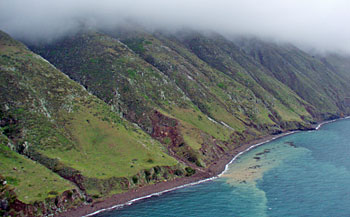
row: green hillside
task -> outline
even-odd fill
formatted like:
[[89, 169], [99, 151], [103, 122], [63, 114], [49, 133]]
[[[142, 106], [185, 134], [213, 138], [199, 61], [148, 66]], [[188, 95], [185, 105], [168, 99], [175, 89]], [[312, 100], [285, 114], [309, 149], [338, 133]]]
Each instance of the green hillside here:
[[[331, 115], [345, 110], [350, 111], [344, 104], [344, 98], [348, 97], [350, 89], [349, 84], [349, 77], [342, 77], [342, 70], [331, 68], [314, 56], [306, 53], [295, 47], [289, 44], [278, 45], [255, 39], [246, 39], [240, 41], [241, 47], [258, 62], [269, 70], [270, 74], [277, 79], [285, 84], [293, 90], [302, 98], [318, 109], [318, 113]], [[341, 67], [339, 63], [334, 65]]]
[[34, 205], [36, 214], [39, 215], [41, 211], [38, 204], [48, 197], [60, 197], [65, 190], [82, 191], [82, 200], [87, 200], [124, 191], [139, 184], [143, 185], [156, 180], [171, 179], [174, 170], [184, 171], [184, 166], [168, 155], [168, 151], [157, 141], [153, 139], [139, 128], [123, 119], [101, 100], [87, 92], [84, 88], [73, 81], [41, 57], [33, 53], [20, 43], [13, 40], [4, 33], [0, 33], [0, 73], [1, 123], [1, 153], [0, 173], [8, 182], [9, 188], [15, 187], [14, 191], [21, 202]]
[[28, 44], [29, 48], [4, 33], [0, 32], [0, 181], [0, 199], [9, 202], [1, 214], [43, 215], [54, 214], [83, 203], [89, 203], [132, 189], [197, 173], [209, 173], [211, 167], [228, 154], [232, 154], [240, 145], [264, 136], [294, 130], [309, 130], [316, 122], [350, 115], [350, 82], [348, 58], [336, 55], [321, 57], [311, 55], [291, 45], [276, 44], [255, 39], [244, 38], [231, 40], [216, 33], [200, 32], [189, 30], [170, 33], [159, 31], [150, 32], [139, 28], [118, 28], [107, 31], [89, 30], [61, 38], [48, 44]]

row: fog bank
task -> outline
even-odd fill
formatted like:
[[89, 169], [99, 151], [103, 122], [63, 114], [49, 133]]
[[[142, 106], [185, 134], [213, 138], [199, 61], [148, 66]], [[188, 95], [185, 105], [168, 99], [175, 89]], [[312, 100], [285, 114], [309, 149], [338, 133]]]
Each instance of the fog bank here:
[[204, 0], [178, 0], [174, 1], [160, 0], [103, 0], [97, 1], [85, 0], [0, 0], [0, 29], [21, 40], [36, 41], [47, 41], [54, 40], [66, 34], [74, 33], [78, 29], [82, 27], [95, 28], [108, 28], [127, 23], [131, 21], [142, 24], [151, 29], [162, 28], [169, 30], [174, 30], [185, 27], [200, 30], [211, 30], [227, 35], [250, 35], [288, 42], [304, 47], [321, 51], [340, 51], [350, 53], [350, 30], [349, 26], [350, 16], [350, 2], [345, 0], [264, 0], [218, 0], [214, 1]]

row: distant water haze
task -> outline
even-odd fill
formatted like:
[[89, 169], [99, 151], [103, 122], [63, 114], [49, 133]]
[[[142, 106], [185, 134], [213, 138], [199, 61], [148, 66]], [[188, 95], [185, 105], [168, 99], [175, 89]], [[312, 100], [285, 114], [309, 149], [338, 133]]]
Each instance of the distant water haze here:
[[96, 216], [102, 217], [147, 216], [243, 216], [268, 216], [272, 217], [287, 216], [347, 216], [350, 212], [350, 157], [350, 119], [347, 119], [324, 125], [318, 131], [300, 132], [284, 137], [258, 147], [238, 157], [223, 176], [216, 180], [177, 190], [163, 195], [138, 202], [123, 209], [102, 213]]
[[300, 0], [268, 0], [264, 1], [256, 0], [218, 0], [214, 1], [204, 0], [179, 0], [175, 1], [153, 0], [146, 1], [138, 0], [123, 1], [119, 0], [104, 0], [98, 1], [82, 0], [50, 0], [1, 0], [0, 5], [0, 28], [18, 39], [34, 42], [41, 41], [49, 42], [67, 34], [73, 33], [81, 28], [112, 28], [118, 25], [137, 23], [150, 29], [165, 29], [173, 31], [183, 28], [191, 28], [197, 30], [209, 30], [218, 32], [227, 36], [238, 35], [256, 36], [275, 41], [291, 42], [305, 49], [321, 52], [341, 52], [350, 53], [350, 30], [349, 26], [350, 14], [350, 2], [346, 0], [310, 0], [306, 1]]

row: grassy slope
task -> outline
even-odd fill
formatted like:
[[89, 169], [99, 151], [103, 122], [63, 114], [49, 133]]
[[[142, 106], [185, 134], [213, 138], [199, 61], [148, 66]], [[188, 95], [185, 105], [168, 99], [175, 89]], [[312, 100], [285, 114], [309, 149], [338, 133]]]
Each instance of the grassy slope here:
[[[216, 117], [217, 120], [226, 122], [230, 116], [239, 117], [244, 120], [251, 121], [258, 125], [271, 125], [276, 123], [268, 116], [274, 116], [276, 112], [281, 115], [284, 121], [301, 121], [299, 116], [310, 117], [303, 105], [303, 101], [294, 93], [290, 89], [271, 77], [267, 76], [259, 71], [255, 66], [247, 61], [245, 56], [230, 43], [221, 38], [213, 40], [197, 33], [190, 33], [184, 37], [185, 39], [180, 42], [176, 38], [158, 34], [157, 37], [163, 42], [158, 44], [154, 43], [145, 45], [146, 49], [143, 55], [147, 59], [149, 55], [152, 55], [159, 65], [170, 63], [167, 67], [171, 69], [181, 68], [181, 73], [184, 78], [189, 75], [195, 79], [197, 83], [196, 90], [206, 93], [207, 104], [209, 108], [214, 107], [211, 111], [211, 117]], [[170, 77], [175, 74], [174, 70], [168, 70]], [[232, 46], [231, 50], [226, 50], [222, 48]], [[220, 108], [226, 108], [227, 111], [219, 111]], [[232, 61], [236, 58], [241, 61]], [[187, 45], [188, 49], [182, 45]], [[259, 78], [254, 80], [255, 76]]]
[[342, 55], [336, 54], [329, 54], [324, 56], [318, 57], [330, 70], [338, 72], [339, 75], [343, 78], [347, 80], [347, 81], [350, 80], [350, 56], [346, 54]]
[[[114, 107], [116, 111], [120, 113], [129, 120], [135, 122], [148, 133], [152, 133], [154, 127], [151, 122], [152, 116], [152, 110], [157, 110], [168, 116], [180, 121], [180, 130], [185, 141], [185, 144], [195, 151], [197, 156], [201, 154], [196, 151], [200, 148], [202, 139], [195, 141], [185, 134], [186, 129], [194, 128], [196, 133], [192, 138], [200, 134], [205, 133], [205, 137], [213, 137], [222, 140], [229, 140], [232, 130], [226, 127], [221, 124], [209, 121], [207, 115], [203, 113], [169, 77], [145, 61], [126, 46], [117, 40], [100, 33], [92, 32], [80, 34], [73, 38], [67, 38], [55, 44], [44, 47], [37, 47], [33, 49], [38, 52], [75, 80], [83, 84], [90, 91]], [[239, 123], [233, 116], [227, 116], [227, 120], [234, 120]], [[139, 45], [135, 45], [134, 49], [144, 49]], [[153, 42], [140, 42], [150, 44]], [[95, 61], [85, 61], [93, 59]]]
[[130, 177], [134, 175], [142, 169], [149, 169], [156, 166], [171, 166], [176, 165], [176, 161], [168, 156], [163, 148], [157, 141], [153, 140], [141, 130], [131, 126], [116, 124], [110, 121], [100, 121], [102, 120], [94, 115], [102, 110], [80, 108], [76, 115], [70, 120], [68, 129], [73, 136], [71, 136], [77, 147], [68, 151], [59, 152], [55, 149], [44, 150], [43, 153], [52, 158], [58, 158], [66, 165], [78, 169], [84, 175], [90, 177], [106, 178], [115, 177]]
[[[200, 109], [204, 113], [213, 119], [219, 122], [223, 122], [236, 130], [240, 132], [247, 129], [247, 125], [255, 125], [260, 129], [255, 133], [259, 133], [266, 128], [278, 128], [280, 123], [275, 122], [276, 119], [283, 119], [280, 121], [293, 121], [302, 122], [301, 117], [310, 121], [311, 117], [304, 107], [303, 103], [307, 104], [288, 88], [271, 77], [269, 77], [262, 73], [259, 74], [260, 81], [264, 82], [264, 87], [267, 86], [272, 90], [277, 89], [280, 91], [274, 91], [272, 95], [262, 87], [238, 64], [226, 59], [231, 57], [228, 54], [216, 49], [221, 49], [217, 41], [212, 42], [208, 40], [203, 35], [189, 34], [188, 37], [197, 37], [197, 39], [203, 39], [203, 44], [197, 44], [207, 48], [202, 50], [196, 50], [195, 44], [188, 45], [189, 49], [184, 46], [189, 39], [180, 41], [170, 35], [154, 34], [136, 30], [138, 31], [115, 32], [110, 34], [119, 38], [148, 62], [159, 69], [176, 82], [176, 83], [191, 99]], [[218, 65], [227, 63], [233, 66], [225, 70]], [[218, 58], [217, 63], [212, 64], [216, 57], [215, 55], [223, 55]], [[216, 53], [213, 57], [210, 53], [205, 59], [206, 52]], [[276, 112], [278, 117], [272, 120], [269, 116], [276, 116]], [[237, 55], [245, 55], [237, 51]]]
[[[215, 139], [231, 145], [237, 145], [242, 141], [235, 135], [242, 133], [248, 137], [254, 137], [265, 134], [279, 132], [283, 129], [293, 129], [306, 126], [308, 122], [312, 122], [312, 117], [308, 111], [316, 109], [300, 97], [287, 86], [275, 78], [264, 68], [243, 52], [231, 42], [220, 36], [215, 35], [210, 37], [197, 33], [190, 32], [178, 37], [161, 34], [152, 34], [142, 31], [132, 31], [126, 30], [104, 34], [95, 32], [80, 33], [73, 37], [68, 37], [49, 45], [31, 47], [34, 51], [39, 53], [72, 78], [83, 85], [91, 92], [112, 106], [116, 112], [138, 125], [151, 135], [155, 130], [152, 120], [152, 111], [157, 110], [179, 122], [179, 130], [184, 142], [179, 141], [175, 146], [189, 145], [189, 152], [195, 151], [195, 155], [201, 160], [207, 159], [201, 150], [205, 145], [215, 146]], [[165, 146], [169, 146], [169, 138], [159, 139]], [[182, 155], [184, 149], [176, 149], [176, 153]], [[225, 149], [224, 143], [218, 145]]]
[[[0, 37], [0, 78], [1, 118], [3, 131], [13, 142], [18, 152], [31, 156], [38, 152], [49, 158], [59, 160], [61, 168], [54, 169], [63, 169], [68, 166], [81, 172], [82, 176], [97, 178], [118, 177], [129, 177], [142, 170], [151, 168], [155, 166], [175, 166], [178, 162], [167, 154], [162, 145], [138, 128], [118, 116], [102, 101], [91, 95], [84, 89], [37, 55], [32, 53], [28, 49], [5, 34], [1, 32]], [[27, 201], [35, 200], [24, 193], [32, 191], [31, 186], [20, 182], [19, 185], [24, 188], [18, 193], [20, 198], [28, 196]], [[41, 183], [41, 176], [34, 176], [25, 182]], [[13, 167], [10, 160], [1, 165], [9, 170]], [[62, 190], [54, 185], [48, 185], [53, 190]], [[92, 189], [87, 189], [87, 191], [97, 192], [92, 184]], [[50, 174], [48, 170], [44, 170], [43, 174]], [[52, 177], [56, 177], [55, 173], [51, 173]]]
[[[241, 106], [241, 108], [248, 110], [245, 115], [254, 122], [260, 124], [272, 124], [273, 122], [268, 115], [274, 115], [274, 111], [265, 102], [272, 98], [277, 98], [276, 101], [272, 99], [272, 104], [276, 103], [279, 104], [285, 104], [289, 105], [284, 107], [280, 105], [275, 107], [282, 112], [291, 114], [282, 116], [285, 121], [291, 121], [295, 120], [300, 121], [300, 116], [309, 116], [302, 104], [300, 104], [299, 97], [286, 88], [284, 85], [280, 84], [275, 80], [257, 73], [256, 70], [252, 70], [252, 73], [259, 77], [259, 81], [265, 81], [269, 85], [265, 85], [278, 89], [280, 94], [284, 94], [283, 98], [272, 92], [272, 96], [265, 92], [270, 90], [258, 82], [258, 84], [253, 81], [249, 72], [245, 75], [247, 69], [237, 65], [236, 67], [231, 69], [231, 75], [226, 71], [219, 73], [216, 70], [216, 74], [221, 75], [218, 80], [223, 82], [217, 84], [218, 87], [224, 89], [224, 93], [233, 96], [230, 98], [239, 97], [235, 102]], [[200, 62], [195, 65], [206, 65], [201, 62], [199, 56], [190, 58], [191, 62]], [[233, 51], [238, 55], [244, 56], [241, 52], [232, 48]], [[236, 82], [232, 84], [224, 84], [229, 80]], [[248, 96], [243, 93], [251, 92]], [[223, 101], [231, 101], [224, 98]], [[253, 83], [255, 87], [253, 88], [251, 83]], [[259, 84], [260, 86], [266, 89], [259, 88]], [[210, 60], [206, 64], [210, 64]], [[201, 72], [204, 69], [200, 68]], [[217, 96], [219, 94], [215, 91]], [[216, 40], [217, 45], [219, 44]]]
[[317, 108], [319, 113], [339, 114], [340, 111], [345, 109], [341, 103], [348, 94], [349, 88], [346, 79], [342, 78], [339, 73], [342, 70], [333, 69], [329, 68], [315, 57], [310, 55], [291, 45], [279, 45], [258, 40], [252, 39], [247, 39], [240, 42], [241, 47], [257, 61], [269, 70], [273, 76], [288, 86], [301, 96], [305, 100]]
[[[137, 32], [133, 34], [127, 34], [126, 36], [115, 35], [118, 37], [142, 57], [151, 64], [167, 75], [171, 79], [175, 81], [176, 85], [182, 89], [186, 94], [202, 112], [219, 122], [224, 121], [233, 128], [239, 131], [243, 131], [245, 128], [244, 124], [232, 114], [235, 109], [234, 105], [229, 105], [230, 100], [226, 100], [217, 96], [222, 96], [228, 98], [228, 96], [220, 86], [221, 82], [225, 80], [218, 72], [208, 71], [213, 76], [217, 75], [215, 79], [211, 78], [210, 80], [203, 72], [193, 65], [180, 55], [169, 45], [170, 41], [161, 41], [150, 34]], [[179, 45], [172, 44], [176, 47], [179, 47]], [[239, 84], [236, 83], [232, 85], [238, 86]], [[143, 49], [136, 49], [142, 46]]]
[[260, 98], [270, 111], [274, 115], [281, 116], [282, 120], [300, 120], [300, 116], [310, 117], [304, 107], [307, 103], [300, 99], [296, 94], [283, 84], [263, 72], [261, 67], [253, 62], [232, 43], [220, 36], [215, 35], [211, 36], [205, 36], [198, 33], [185, 33], [179, 40], [201, 59], [206, 62], [211, 66], [223, 72], [233, 79], [240, 83], [253, 92], [257, 98]]
[[26, 157], [15, 152], [10, 149], [7, 145], [10, 141], [8, 139], [5, 135], [1, 134], [0, 137], [0, 159], [1, 157], [0, 167], [1, 175], [6, 178], [7, 183], [15, 188], [15, 192], [18, 196], [18, 199], [26, 203], [32, 203], [36, 201], [42, 201], [46, 198], [50, 197], [54, 197], [58, 194], [61, 194], [62, 192], [76, 188], [73, 184], [66, 180], [62, 178], [45, 167], [31, 160]]

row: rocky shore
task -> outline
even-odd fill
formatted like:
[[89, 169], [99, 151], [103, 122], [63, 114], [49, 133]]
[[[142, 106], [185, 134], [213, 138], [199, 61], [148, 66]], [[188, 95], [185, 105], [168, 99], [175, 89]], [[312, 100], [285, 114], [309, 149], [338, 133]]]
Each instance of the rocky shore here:
[[210, 180], [214, 177], [216, 177], [222, 173], [225, 169], [228, 164], [239, 154], [245, 151], [257, 146], [286, 135], [293, 133], [293, 131], [289, 132], [285, 132], [277, 135], [270, 135], [251, 141], [240, 146], [236, 148], [230, 153], [225, 154], [220, 160], [214, 163], [208, 168], [203, 171], [197, 171], [197, 173], [189, 177], [177, 178], [173, 180], [164, 182], [160, 182], [152, 185], [148, 185], [137, 189], [132, 189], [124, 193], [114, 195], [102, 201], [98, 201], [91, 204], [83, 205], [60, 214], [59, 216], [62, 217], [71, 216], [69, 217], [82, 216], [89, 216], [95, 214], [99, 212], [108, 210], [116, 208], [121, 206], [124, 204], [129, 204], [138, 199], [142, 199], [150, 197], [154, 195], [160, 195], [157, 193], [162, 193], [170, 191], [182, 186], [184, 187], [191, 184], [195, 184], [201, 181]]

